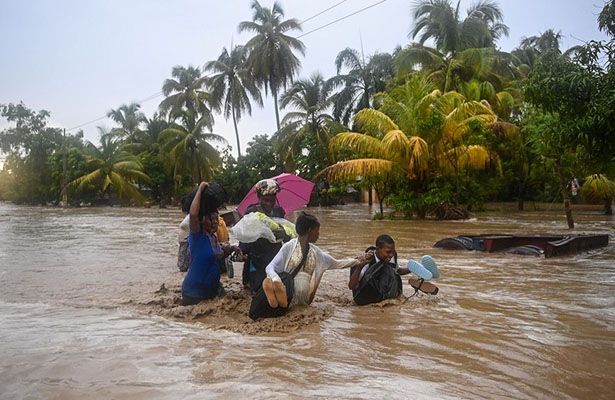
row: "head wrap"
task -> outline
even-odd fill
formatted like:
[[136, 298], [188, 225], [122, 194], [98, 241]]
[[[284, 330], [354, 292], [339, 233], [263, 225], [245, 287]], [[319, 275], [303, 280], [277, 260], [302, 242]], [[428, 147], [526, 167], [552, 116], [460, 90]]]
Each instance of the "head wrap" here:
[[262, 196], [275, 195], [280, 192], [280, 186], [275, 180], [271, 179], [264, 179], [258, 182], [257, 182], [254, 188], [258, 196]]

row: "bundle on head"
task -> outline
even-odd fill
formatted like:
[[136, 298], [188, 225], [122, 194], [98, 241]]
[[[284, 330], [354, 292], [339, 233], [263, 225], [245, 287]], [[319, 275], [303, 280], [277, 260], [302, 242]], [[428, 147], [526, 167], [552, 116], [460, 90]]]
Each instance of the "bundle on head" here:
[[[220, 207], [229, 199], [223, 187], [216, 183], [210, 183], [208, 187], [203, 192], [201, 196], [200, 213], [201, 216], [217, 210]], [[190, 207], [198, 189], [196, 189], [191, 192], [182, 198], [182, 211], [185, 213], [189, 213]]]

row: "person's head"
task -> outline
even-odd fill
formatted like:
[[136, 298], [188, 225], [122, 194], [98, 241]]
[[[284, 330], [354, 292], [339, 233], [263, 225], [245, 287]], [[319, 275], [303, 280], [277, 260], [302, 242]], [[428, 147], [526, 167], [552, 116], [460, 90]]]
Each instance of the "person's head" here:
[[376, 255], [379, 259], [389, 263], [395, 254], [395, 243], [392, 237], [388, 235], [384, 234], [379, 236], [376, 240]]
[[271, 213], [275, 205], [276, 201], [276, 197], [280, 190], [280, 186], [275, 180], [271, 179], [264, 179], [256, 183], [254, 188], [259, 200], [259, 202], [264, 212], [267, 214]]
[[299, 236], [307, 235], [308, 242], [314, 243], [318, 240], [319, 236], [320, 223], [316, 217], [312, 215], [303, 212], [297, 219], [295, 226], [296, 231]]
[[216, 210], [209, 212], [210, 220], [212, 225], [211, 229], [211, 233], [215, 233], [218, 229], [219, 223], [219, 214], [217, 210]]
[[202, 226], [203, 231], [210, 234], [217, 232], [218, 222], [218, 210], [205, 210], [199, 214]]

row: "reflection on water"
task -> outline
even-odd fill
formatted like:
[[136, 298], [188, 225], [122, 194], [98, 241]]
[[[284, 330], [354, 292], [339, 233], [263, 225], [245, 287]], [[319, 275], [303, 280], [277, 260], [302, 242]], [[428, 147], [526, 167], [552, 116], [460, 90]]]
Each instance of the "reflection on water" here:
[[[118, 308], [129, 298], [154, 291], [175, 270], [176, 232], [182, 215], [175, 210], [109, 208], [68, 210], [0, 205], [0, 398], [160, 398], [245, 397], [528, 398], [608, 398], [615, 381], [611, 370], [615, 362], [615, 246], [573, 256], [547, 259], [509, 255], [443, 251], [430, 248], [438, 239], [454, 235], [493, 232], [522, 233], [566, 233], [564, 218], [560, 210], [519, 213], [511, 210], [478, 213], [472, 221], [370, 221], [366, 206], [345, 206], [310, 210], [322, 220], [320, 245], [338, 258], [358, 254], [384, 231], [394, 236], [401, 258], [416, 258], [430, 252], [441, 266], [440, 296], [411, 298], [400, 306], [358, 307], [336, 303], [332, 318], [296, 332], [250, 336], [138, 315]], [[577, 232], [613, 232], [614, 220], [592, 210], [575, 210]], [[332, 271], [325, 276], [329, 283], [342, 288], [347, 284], [348, 271]]]

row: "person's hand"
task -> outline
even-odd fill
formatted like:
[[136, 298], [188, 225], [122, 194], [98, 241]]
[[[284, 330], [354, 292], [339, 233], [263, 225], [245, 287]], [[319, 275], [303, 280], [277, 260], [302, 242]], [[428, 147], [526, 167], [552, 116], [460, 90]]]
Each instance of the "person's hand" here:
[[276, 229], [278, 230], [273, 230], [273, 233], [276, 239], [279, 240], [281, 239], [282, 240], [285, 242], [289, 240], [290, 240], [290, 238], [286, 233], [284, 229]]
[[203, 182], [205, 181], [201, 182], [198, 188], [199, 191], [201, 192], [205, 190], [209, 185], [208, 182]]
[[362, 263], [367, 263], [371, 261], [374, 257], [374, 253], [373, 250], [371, 250], [357, 257], [357, 260]]

